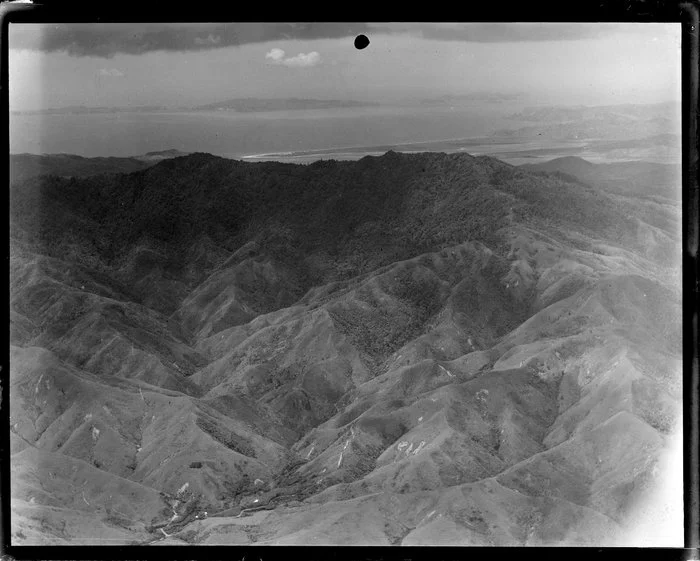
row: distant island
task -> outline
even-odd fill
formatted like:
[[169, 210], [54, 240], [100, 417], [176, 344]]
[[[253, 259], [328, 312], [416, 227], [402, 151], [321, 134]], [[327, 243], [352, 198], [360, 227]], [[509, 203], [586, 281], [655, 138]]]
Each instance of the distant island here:
[[259, 98], [238, 98], [194, 107], [193, 110], [214, 111], [256, 112], [298, 110], [326, 109], [379, 106], [381, 104], [374, 102], [365, 102], [350, 100], [330, 100], [287, 98], [277, 99], [273, 98], [269, 99]]
[[236, 98], [203, 105], [184, 107], [173, 107], [153, 105], [149, 106], [117, 107], [104, 107], [74, 106], [22, 111], [12, 111], [12, 115], [42, 115], [81, 114], [126, 113], [167, 111], [174, 112], [209, 111], [232, 111], [242, 113], [301, 110], [365, 107], [379, 106], [380, 103], [349, 100], [332, 100], [289, 98]]

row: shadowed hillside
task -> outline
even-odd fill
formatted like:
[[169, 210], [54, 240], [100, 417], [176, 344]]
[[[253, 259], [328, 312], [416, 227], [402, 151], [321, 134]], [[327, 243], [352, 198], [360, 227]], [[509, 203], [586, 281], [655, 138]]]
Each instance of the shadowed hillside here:
[[53, 175], [63, 177], [87, 177], [101, 174], [122, 173], [129, 173], [144, 169], [164, 159], [185, 155], [185, 153], [175, 150], [167, 150], [156, 152], [150, 152], [141, 156], [129, 157], [97, 157], [89, 158], [68, 154], [10, 154], [10, 174], [11, 182], [24, 180], [33, 177], [43, 175]]
[[387, 154], [351, 162], [321, 161], [305, 166], [271, 162], [245, 163], [202, 154], [170, 158], [128, 174], [20, 177], [11, 184], [11, 394], [13, 539], [21, 543], [88, 543], [95, 534], [124, 543], [274, 544], [421, 544], [506, 545], [628, 545], [637, 510], [669, 474], [660, 469], [680, 415], [680, 204], [672, 171], [658, 166], [651, 177], [669, 187], [656, 192], [644, 163], [605, 168], [576, 159], [533, 168], [465, 154]]

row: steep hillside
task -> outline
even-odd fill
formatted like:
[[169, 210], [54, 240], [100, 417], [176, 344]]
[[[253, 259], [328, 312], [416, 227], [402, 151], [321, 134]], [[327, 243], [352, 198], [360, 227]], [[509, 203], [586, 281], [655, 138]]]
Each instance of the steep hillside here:
[[25, 543], [108, 543], [300, 544], [630, 545], [642, 508], [672, 474], [666, 460], [681, 415], [679, 202], [671, 188], [653, 200], [582, 178], [595, 165], [576, 159], [533, 171], [490, 158], [431, 153], [410, 155], [390, 153], [353, 162], [320, 161], [306, 166], [270, 162], [251, 164], [200, 154], [171, 158], [134, 173], [77, 178], [37, 176], [11, 184], [11, 323], [12, 541]]

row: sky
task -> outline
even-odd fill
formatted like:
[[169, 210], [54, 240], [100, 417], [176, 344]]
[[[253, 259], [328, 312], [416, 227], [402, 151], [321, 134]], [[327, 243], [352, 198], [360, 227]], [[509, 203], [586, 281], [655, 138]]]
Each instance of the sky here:
[[[602, 105], [680, 100], [680, 25], [655, 23], [445, 24], [371, 23], [319, 24], [10, 24], [9, 40], [10, 109], [20, 111], [77, 105], [114, 107], [151, 105], [190, 106], [243, 97], [280, 98], [350, 99], [397, 103], [447, 95], [493, 92], [520, 96], [524, 104]], [[361, 32], [371, 40], [369, 46], [361, 51], [353, 47], [354, 37]]]

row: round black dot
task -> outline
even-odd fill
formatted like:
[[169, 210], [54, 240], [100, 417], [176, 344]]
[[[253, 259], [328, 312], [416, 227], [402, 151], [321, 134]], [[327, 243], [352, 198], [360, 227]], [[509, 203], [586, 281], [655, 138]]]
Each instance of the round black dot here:
[[354, 45], [357, 49], [361, 50], [365, 48], [369, 45], [370, 42], [366, 35], [361, 34], [356, 37], [354, 41]]

